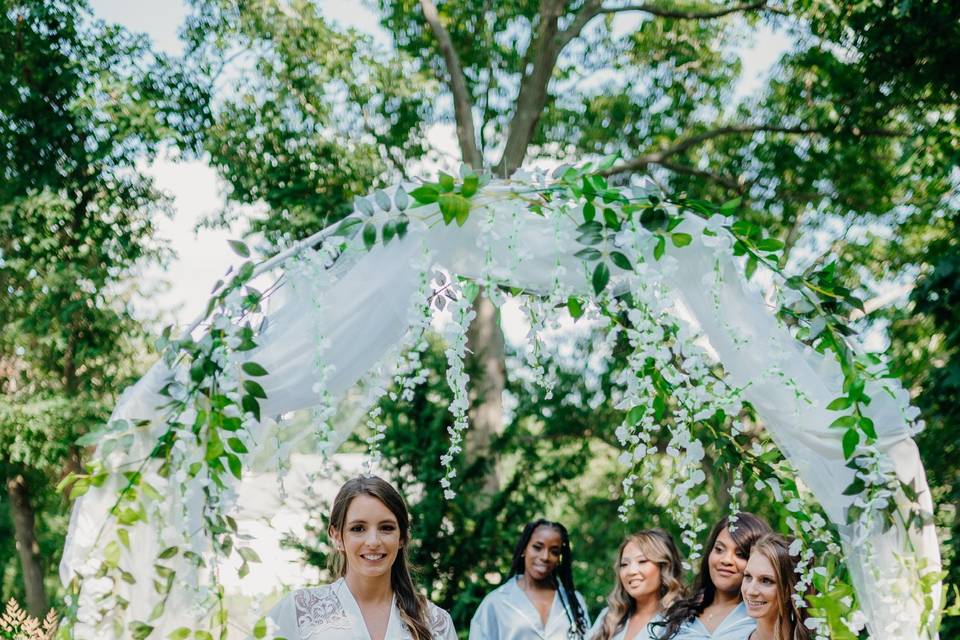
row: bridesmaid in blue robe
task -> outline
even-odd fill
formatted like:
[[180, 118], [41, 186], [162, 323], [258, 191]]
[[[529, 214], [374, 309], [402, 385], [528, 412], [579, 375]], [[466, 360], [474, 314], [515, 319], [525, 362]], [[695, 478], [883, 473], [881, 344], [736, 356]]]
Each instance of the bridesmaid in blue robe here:
[[661, 638], [665, 640], [745, 640], [756, 627], [755, 621], [748, 615], [742, 600], [740, 589], [752, 545], [763, 535], [772, 532], [769, 526], [762, 518], [746, 512], [739, 512], [734, 520], [726, 516], [713, 527], [705, 547], [707, 551], [701, 561], [699, 572], [690, 596], [674, 603], [663, 617]]
[[572, 574], [572, 553], [567, 531], [561, 524], [541, 519], [527, 524], [515, 550], [510, 573], [506, 582], [488, 594], [481, 603], [471, 621], [469, 640], [583, 640], [590, 625], [584, 600], [575, 590]]

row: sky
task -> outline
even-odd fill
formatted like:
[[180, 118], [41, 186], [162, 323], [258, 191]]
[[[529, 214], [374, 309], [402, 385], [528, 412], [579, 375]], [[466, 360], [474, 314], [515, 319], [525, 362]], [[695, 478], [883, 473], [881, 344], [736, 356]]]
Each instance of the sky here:
[[[219, 210], [224, 203], [224, 184], [204, 159], [185, 161], [170, 157], [162, 157], [140, 168], [155, 179], [156, 185], [174, 198], [174, 218], [158, 220], [159, 236], [168, 240], [177, 257], [163, 268], [152, 268], [144, 276], [147, 287], [158, 290], [136, 304], [144, 316], [159, 316], [164, 323], [174, 322], [182, 326], [189, 324], [204, 308], [211, 287], [238, 258], [229, 248], [226, 240], [240, 236], [244, 224], [229, 230], [194, 230], [198, 221]], [[180, 0], [91, 0], [90, 4], [97, 17], [149, 36], [156, 49], [175, 55], [183, 53], [177, 30], [187, 15], [187, 6]], [[760, 87], [771, 67], [791, 43], [784, 34], [761, 30], [753, 43], [746, 43], [741, 53], [743, 80], [736, 91], [744, 96]], [[358, 0], [319, 0], [325, 15], [339, 24], [369, 33], [385, 44], [389, 41], [386, 32], [378, 25], [375, 15]], [[434, 127], [428, 137], [449, 164], [455, 165], [456, 146], [452, 124]], [[526, 330], [511, 323], [506, 328], [508, 339], [523, 341]], [[616, 26], [617, 30], [628, 30], [637, 18], [626, 16]], [[436, 165], [421, 168], [428, 175], [440, 167]]]

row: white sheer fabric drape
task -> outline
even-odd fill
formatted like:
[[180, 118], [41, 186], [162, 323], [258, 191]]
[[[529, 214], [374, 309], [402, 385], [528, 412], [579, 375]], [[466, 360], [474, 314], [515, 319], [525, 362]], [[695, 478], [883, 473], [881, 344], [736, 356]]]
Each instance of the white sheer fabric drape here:
[[[417, 258], [429, 249], [435, 264], [465, 277], [501, 276], [530, 291], [550, 292], [558, 272], [570, 293], [590, 294], [589, 275], [573, 255], [577, 250], [574, 219], [557, 221], [529, 214], [524, 204], [497, 192], [507, 188], [495, 183], [474, 199], [474, 209], [465, 227], [413, 222], [405, 239], [346, 255], [318, 311], [315, 299], [291, 295], [269, 314], [268, 327], [250, 357], [271, 372], [263, 384], [269, 398], [262, 404], [264, 421], [256, 437], [266, 448], [270, 417], [316, 404], [316, 331], [329, 338], [329, 347], [318, 356], [334, 367], [326, 388], [339, 399], [396, 345], [407, 329], [409, 303], [418, 286]], [[922, 604], [906, 600], [896, 610], [886, 604], [892, 584], [914, 584], [917, 572], [900, 575], [895, 555], [910, 552], [903, 530], [852, 531], [843, 522], [852, 498], [841, 495], [853, 476], [844, 464], [839, 431], [827, 428], [837, 414], [824, 409], [831, 400], [841, 395], [842, 378], [836, 361], [803, 347], [777, 320], [759, 292], [747, 286], [730, 253], [704, 244], [700, 233], [706, 222], [690, 219], [680, 227], [695, 238], [688, 247], [668, 249], [668, 258], [658, 261], [646, 255], [647, 272], [667, 282], [676, 303], [716, 353], [734, 385], [749, 385], [744, 397], [754, 405], [768, 431], [844, 535], [851, 573], [873, 638], [916, 638]], [[900, 479], [915, 483], [925, 507], [932, 511], [930, 495], [916, 448], [906, 429], [905, 394], [894, 385], [893, 396], [877, 389], [866, 389], [873, 399], [867, 410], [880, 435], [880, 448], [894, 459]], [[75, 505], [60, 573], [67, 583], [95, 551], [101, 526], [112, 536], [108, 513], [121, 486], [112, 480], [82, 497]], [[141, 441], [127, 451], [112, 454], [138, 460], [148, 451], [162, 424], [159, 391], [170, 373], [160, 363], [122, 397], [113, 417], [153, 421], [153, 427], [141, 431]], [[153, 557], [165, 547], [159, 527], [139, 524], [130, 531], [134, 553], [125, 553], [121, 563], [139, 579], [124, 596], [131, 601], [129, 619], [147, 618]], [[191, 609], [192, 589], [207, 579], [184, 566], [164, 615], [153, 623], [160, 638], [202, 614]], [[200, 525], [200, 488], [187, 488], [188, 522], [183, 522], [178, 491], [167, 491], [169, 521], [159, 525], [195, 530]], [[489, 223], [490, 214], [498, 221], [518, 219], [511, 232], [519, 235], [522, 256], [518, 263], [516, 245], [487, 236], [493, 265], [516, 265], [494, 274], [478, 245], [486, 234], [506, 234], [505, 225]], [[910, 543], [929, 570], [939, 569], [939, 553], [932, 525]], [[346, 422], [334, 425], [343, 437], [356, 425]], [[411, 211], [411, 217], [436, 209], [430, 207]]]

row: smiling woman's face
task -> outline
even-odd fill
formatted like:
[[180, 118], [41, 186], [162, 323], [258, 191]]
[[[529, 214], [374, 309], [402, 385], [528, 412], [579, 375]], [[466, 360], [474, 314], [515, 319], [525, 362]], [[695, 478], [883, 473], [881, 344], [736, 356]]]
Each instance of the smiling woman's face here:
[[779, 609], [779, 597], [774, 567], [768, 559], [760, 553], [752, 553], [746, 567], [741, 589], [742, 595], [747, 608], [748, 615], [758, 620], [767, 618], [773, 620], [777, 617]]
[[334, 541], [344, 552], [346, 560], [347, 574], [353, 573], [367, 577], [375, 577], [389, 574], [401, 545], [400, 527], [394, 514], [377, 498], [367, 495], [358, 495], [352, 501], [347, 510], [343, 531], [330, 530]]
[[535, 581], [543, 581], [550, 577], [560, 562], [562, 550], [562, 538], [560, 532], [549, 526], [539, 526], [533, 532], [524, 552], [524, 574]]
[[726, 594], [739, 596], [743, 573], [747, 563], [747, 558], [737, 550], [736, 545], [728, 530], [724, 527], [719, 534], [709, 555], [709, 569], [710, 577], [717, 590]]

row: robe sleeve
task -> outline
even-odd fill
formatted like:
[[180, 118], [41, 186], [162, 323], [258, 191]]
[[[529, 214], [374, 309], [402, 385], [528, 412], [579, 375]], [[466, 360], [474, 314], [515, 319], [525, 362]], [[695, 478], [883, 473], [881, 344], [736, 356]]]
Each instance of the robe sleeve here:
[[468, 640], [499, 640], [499, 631], [496, 617], [495, 608], [491, 602], [490, 594], [488, 594], [480, 604], [471, 621]]
[[590, 628], [586, 636], [586, 640], [592, 640], [596, 635], [602, 628], [603, 624], [608, 608], [605, 607], [599, 614], [597, 618], [594, 622]]

